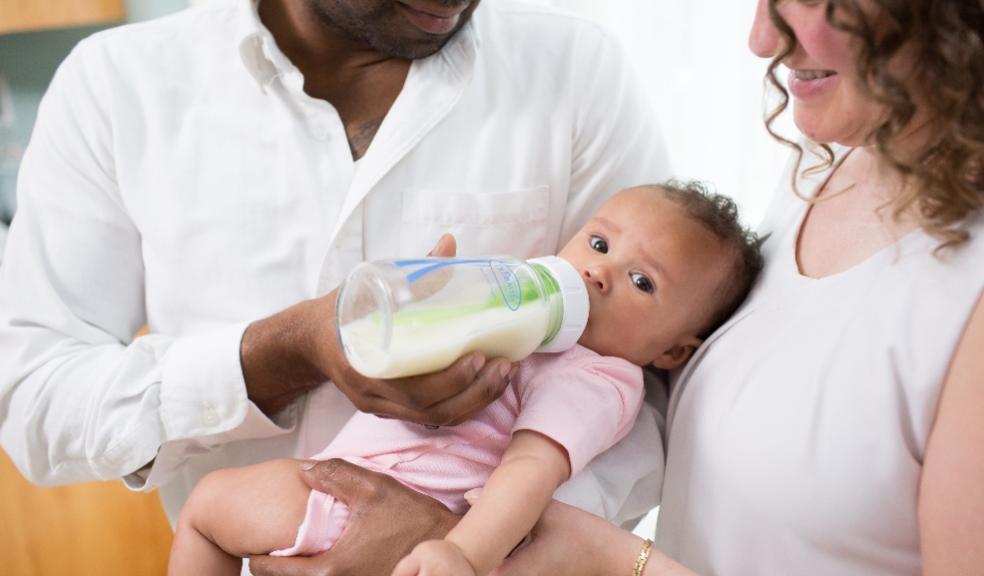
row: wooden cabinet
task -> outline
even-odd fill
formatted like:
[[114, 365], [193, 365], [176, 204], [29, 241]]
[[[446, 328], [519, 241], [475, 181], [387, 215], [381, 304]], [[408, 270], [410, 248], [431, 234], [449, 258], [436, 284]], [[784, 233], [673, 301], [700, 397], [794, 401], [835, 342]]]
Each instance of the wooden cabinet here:
[[42, 488], [31, 485], [22, 477], [4, 452], [0, 449], [0, 574], [7, 576], [53, 576], [98, 574], [102, 576], [165, 575], [172, 534], [156, 493], [130, 493], [120, 481], [90, 483], [52, 488]]
[[6, 33], [117, 22], [122, 21], [124, 16], [124, 0], [0, 0], [0, 34]]

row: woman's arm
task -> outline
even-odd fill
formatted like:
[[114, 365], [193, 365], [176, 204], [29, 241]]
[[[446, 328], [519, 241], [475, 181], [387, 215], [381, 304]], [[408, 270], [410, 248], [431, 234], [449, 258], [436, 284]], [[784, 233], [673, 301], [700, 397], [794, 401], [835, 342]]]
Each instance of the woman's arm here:
[[[533, 530], [530, 544], [515, 552], [494, 572], [494, 576], [525, 576], [531, 574], [562, 574], [566, 576], [631, 576], [644, 543], [643, 539], [599, 517], [574, 507], [554, 501], [550, 504]], [[642, 576], [696, 576], [695, 574], [667, 557], [654, 547], [643, 571]]]
[[956, 350], [942, 389], [936, 419], [929, 437], [919, 493], [919, 526], [924, 575], [978, 573], [984, 564], [984, 473], [984, 428], [981, 424], [984, 417], [984, 301], [984, 295], [978, 302]]

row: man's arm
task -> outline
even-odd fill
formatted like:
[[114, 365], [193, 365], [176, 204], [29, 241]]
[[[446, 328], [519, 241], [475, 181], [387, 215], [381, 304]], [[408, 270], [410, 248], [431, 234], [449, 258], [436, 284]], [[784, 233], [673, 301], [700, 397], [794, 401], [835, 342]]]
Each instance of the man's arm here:
[[[384, 380], [363, 377], [351, 367], [342, 353], [335, 326], [336, 289], [323, 297], [303, 302], [268, 318], [253, 323], [246, 330], [241, 349], [243, 369], [249, 397], [269, 414], [281, 409], [306, 391], [329, 379], [363, 412], [424, 424], [451, 425], [459, 423], [500, 395], [509, 381], [514, 369], [507, 359], [500, 358], [489, 361], [479, 353], [468, 354], [441, 372], [405, 378]], [[455, 255], [455, 239], [446, 233], [428, 255], [446, 257]]]
[[[19, 468], [32, 481], [45, 484], [116, 478], [132, 473], [153, 459], [164, 442], [226, 433], [242, 423], [251, 407], [246, 395], [239, 360], [239, 345], [246, 324], [217, 326], [183, 338], [154, 334], [134, 339], [133, 335], [147, 320], [144, 302], [144, 268], [141, 233], [131, 219], [118, 186], [114, 152], [114, 80], [98, 38], [83, 41], [60, 67], [41, 105], [35, 128], [19, 174], [19, 207], [0, 272], [0, 440]], [[246, 435], [260, 436], [280, 433], [272, 422], [257, 419]]]
[[[186, 455], [216, 443], [278, 435], [285, 432], [266, 417], [330, 376], [361, 408], [384, 415], [444, 424], [457, 421], [498, 395], [507, 383], [508, 362], [469, 357], [442, 374], [403, 381], [368, 381], [348, 372], [334, 341], [333, 295], [304, 302], [259, 322], [204, 326], [184, 337], [155, 334], [132, 338], [146, 322], [142, 233], [129, 214], [117, 182], [114, 134], [114, 78], [98, 39], [83, 41], [61, 66], [45, 98], [20, 173], [19, 210], [0, 271], [0, 441], [25, 476], [36, 483], [51, 484], [123, 477], [143, 469], [156, 485], [167, 481], [183, 463]], [[171, 449], [165, 465], [154, 459], [163, 447]], [[152, 474], [145, 468], [154, 461]]]
[[[265, 365], [272, 378], [244, 381], [241, 344], [254, 343], [245, 357], [272, 357], [270, 350], [284, 350], [286, 330], [268, 331], [266, 343], [243, 337], [256, 332], [244, 322], [201, 329], [186, 337], [152, 334], [135, 339], [133, 335], [146, 321], [142, 232], [131, 217], [116, 178], [131, 166], [117, 166], [114, 108], [116, 84], [99, 38], [82, 42], [59, 69], [42, 104], [33, 136], [20, 171], [20, 207], [0, 275], [0, 400], [3, 414], [0, 438], [22, 472], [34, 482], [48, 484], [123, 477], [155, 460], [160, 448], [170, 443], [168, 470], [155, 469], [154, 482], [164, 482], [183, 459], [181, 452], [201, 450], [201, 442], [221, 442], [278, 435], [284, 432], [267, 417], [325, 379], [292, 356], [282, 354], [280, 366]], [[288, 313], [278, 316], [296, 327], [296, 319]], [[193, 277], [187, 290], [194, 293]], [[299, 342], [289, 339], [287, 349]], [[319, 308], [312, 301], [306, 310]]]

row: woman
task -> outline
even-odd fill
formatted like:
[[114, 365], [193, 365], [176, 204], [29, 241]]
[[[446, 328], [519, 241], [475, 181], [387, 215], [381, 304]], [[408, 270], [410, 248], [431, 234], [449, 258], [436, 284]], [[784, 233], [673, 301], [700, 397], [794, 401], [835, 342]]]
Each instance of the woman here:
[[[984, 355], [984, 52], [984, 2], [974, 0], [760, 0], [749, 44], [758, 56], [773, 58], [768, 77], [781, 94], [782, 108], [792, 99], [795, 122], [810, 144], [794, 147], [793, 160], [763, 227], [773, 234], [764, 246], [768, 263], [760, 283], [742, 309], [707, 341], [678, 379], [671, 398], [667, 437], [667, 466], [656, 546], [575, 508], [554, 504], [543, 517], [530, 544], [513, 555], [499, 571], [503, 574], [627, 575], [712, 574], [971, 574], [984, 568]], [[780, 62], [791, 70], [788, 92], [775, 81]]]

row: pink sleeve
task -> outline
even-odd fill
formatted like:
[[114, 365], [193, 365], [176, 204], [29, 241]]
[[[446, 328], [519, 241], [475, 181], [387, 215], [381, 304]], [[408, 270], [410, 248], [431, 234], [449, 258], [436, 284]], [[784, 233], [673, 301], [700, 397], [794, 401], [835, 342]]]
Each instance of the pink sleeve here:
[[620, 358], [593, 355], [587, 358], [581, 357], [571, 362], [545, 362], [520, 389], [520, 412], [512, 431], [529, 430], [543, 434], [559, 444], [567, 451], [572, 476], [581, 470], [590, 460], [622, 439], [631, 429], [644, 398], [642, 369]]

